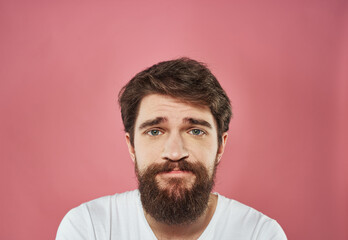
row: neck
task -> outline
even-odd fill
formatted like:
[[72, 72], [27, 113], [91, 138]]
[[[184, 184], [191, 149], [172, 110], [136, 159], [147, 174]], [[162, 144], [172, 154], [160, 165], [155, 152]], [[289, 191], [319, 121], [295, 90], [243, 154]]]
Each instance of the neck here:
[[218, 196], [214, 194], [210, 194], [207, 208], [204, 212], [198, 219], [191, 223], [179, 225], [170, 225], [160, 222], [156, 221], [152, 216], [144, 211], [145, 217], [155, 235], [159, 240], [174, 239], [197, 239], [203, 232], [208, 225], [214, 214], [217, 204]]

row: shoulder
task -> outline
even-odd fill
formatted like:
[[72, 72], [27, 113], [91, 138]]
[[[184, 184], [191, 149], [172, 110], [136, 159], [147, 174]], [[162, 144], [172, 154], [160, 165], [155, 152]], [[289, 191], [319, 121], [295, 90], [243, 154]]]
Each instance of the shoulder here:
[[222, 213], [227, 217], [231, 217], [234, 219], [238, 220], [242, 219], [244, 220], [256, 222], [262, 220], [269, 220], [270, 218], [262, 213], [256, 210], [255, 209], [235, 200], [227, 198], [223, 196], [218, 194], [219, 198], [218, 199], [218, 210]]
[[59, 226], [56, 237], [56, 240], [65, 240], [72, 239], [76, 240], [89, 239], [95, 239], [99, 232], [98, 227], [103, 226], [103, 228], [110, 228], [110, 221], [112, 210], [116, 208], [123, 209], [125, 205], [132, 204], [136, 199], [138, 195], [138, 190], [113, 195], [101, 197], [88, 202], [82, 204], [70, 210], [64, 217]]
[[130, 191], [118, 194], [118, 193], [113, 195], [101, 197], [82, 204], [78, 207], [76, 208], [86, 208], [90, 214], [94, 215], [92, 216], [99, 215], [105, 215], [109, 214], [112, 209], [112, 208], [117, 207], [116, 208], [120, 205], [121, 207], [125, 207], [127, 205], [134, 205], [134, 202], [137, 201], [139, 195], [139, 191], [137, 190], [132, 190], [134, 191]]
[[72, 209], [65, 215], [60, 224], [56, 236], [56, 240], [63, 240], [74, 239], [78, 240], [87, 239], [94, 239], [94, 233], [92, 224], [88, 210], [85, 204], [84, 204]]
[[221, 195], [217, 195], [219, 196], [217, 211], [218, 216], [219, 214], [219, 220], [222, 221], [228, 222], [229, 227], [233, 226], [233, 228], [241, 234], [250, 234], [251, 239], [287, 239], [282, 229], [275, 219], [271, 218], [257, 210], [244, 204], [232, 199], [227, 198]]

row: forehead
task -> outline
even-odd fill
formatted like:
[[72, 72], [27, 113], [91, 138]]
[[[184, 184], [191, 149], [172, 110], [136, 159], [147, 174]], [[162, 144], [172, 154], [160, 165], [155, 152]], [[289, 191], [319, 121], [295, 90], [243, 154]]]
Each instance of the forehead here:
[[215, 126], [214, 118], [208, 106], [204, 106], [196, 105], [182, 101], [180, 99], [165, 95], [151, 94], [144, 97], [141, 102], [139, 108], [138, 114], [135, 125], [138, 126], [141, 122], [159, 117], [164, 117], [168, 119], [168, 122], [173, 122], [177, 121], [180, 122], [186, 118], [198, 118], [203, 119], [208, 122], [213, 126]]

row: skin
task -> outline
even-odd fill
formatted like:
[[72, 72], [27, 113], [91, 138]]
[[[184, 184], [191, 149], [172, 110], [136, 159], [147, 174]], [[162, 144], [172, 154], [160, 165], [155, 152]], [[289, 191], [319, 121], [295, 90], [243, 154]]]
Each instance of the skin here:
[[[190, 162], [200, 162], [207, 168], [210, 178], [212, 175], [216, 159], [219, 162], [223, 154], [227, 139], [227, 133], [222, 134], [222, 144], [218, 147], [217, 134], [217, 127], [213, 115], [208, 107], [193, 105], [168, 96], [152, 94], [143, 98], [140, 104], [139, 112], [135, 123], [134, 138], [134, 146], [131, 145], [128, 132], [126, 135], [126, 140], [132, 161], [136, 161], [140, 174], [151, 164], [156, 163], [162, 164], [166, 161], [177, 162], [184, 159]], [[171, 226], [158, 222], [145, 212], [145, 216], [150, 226], [158, 239], [197, 239], [202, 233], [209, 223], [214, 213], [217, 203], [217, 196], [211, 193], [206, 212], [193, 223], [182, 226]], [[182, 187], [191, 188], [195, 180], [195, 175], [190, 172], [175, 170], [171, 172], [158, 174], [156, 177], [159, 187], [163, 189], [167, 188], [175, 194], [175, 191], [168, 181], [172, 178], [182, 178]]]

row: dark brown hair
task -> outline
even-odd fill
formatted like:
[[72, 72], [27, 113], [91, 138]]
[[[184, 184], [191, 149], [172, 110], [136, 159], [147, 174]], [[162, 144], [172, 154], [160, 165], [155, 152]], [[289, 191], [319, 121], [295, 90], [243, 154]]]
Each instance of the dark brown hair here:
[[217, 125], [218, 143], [220, 146], [222, 139], [222, 134], [229, 130], [229, 123], [232, 115], [230, 102], [228, 97], [215, 77], [204, 64], [188, 58], [181, 58], [179, 59], [161, 62], [148, 68], [134, 76], [121, 90], [119, 94], [119, 102], [121, 109], [121, 113], [125, 131], [129, 133], [131, 145], [134, 145], [134, 128], [141, 100], [146, 96], [150, 94], [158, 94], [167, 95], [190, 103], [209, 107]]

